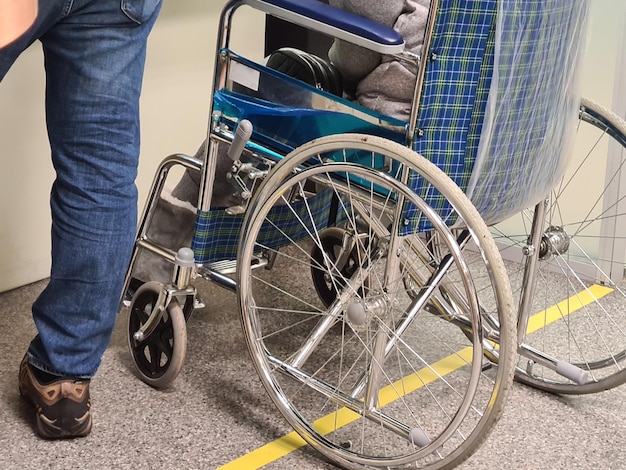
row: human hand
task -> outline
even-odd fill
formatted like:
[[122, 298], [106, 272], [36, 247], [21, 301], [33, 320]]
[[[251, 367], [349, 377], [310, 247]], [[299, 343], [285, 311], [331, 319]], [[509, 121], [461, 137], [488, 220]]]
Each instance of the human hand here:
[[36, 18], [38, 9], [38, 4], [37, 0], [0, 0], [0, 49], [18, 38], [33, 24]]

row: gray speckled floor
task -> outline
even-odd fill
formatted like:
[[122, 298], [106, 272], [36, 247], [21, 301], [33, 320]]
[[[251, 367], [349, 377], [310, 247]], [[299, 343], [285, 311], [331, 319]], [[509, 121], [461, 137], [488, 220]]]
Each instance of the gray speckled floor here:
[[[126, 343], [126, 312], [120, 315], [113, 339], [91, 388], [95, 420], [92, 434], [84, 439], [54, 442], [40, 440], [34, 433], [34, 413], [19, 397], [16, 380], [19, 363], [35, 330], [30, 314], [30, 305], [45, 285], [44, 281], [0, 294], [0, 314], [5, 320], [0, 346], [0, 469], [62, 469], [71, 468], [112, 469], [216, 469], [290, 432], [265, 394], [249, 359], [243, 338], [234, 295], [209, 284], [199, 286], [209, 307], [194, 314], [188, 328], [189, 345], [185, 366], [170, 390], [156, 391], [136, 378]], [[596, 395], [577, 397], [553, 396], [516, 384], [513, 388], [503, 417], [490, 437], [470, 460], [459, 468], [463, 470], [491, 470], [626, 469], [626, 386]], [[212, 40], [217, 13], [226, 0], [167, 2], [162, 16], [182, 17], [189, 26], [189, 19], [209, 9], [209, 20], [195, 24], [195, 30], [202, 38], [209, 30], [208, 41]], [[271, 470], [292, 469], [333, 469], [308, 448], [303, 448], [263, 467]], [[167, 24], [162, 21], [165, 43], [173, 45]], [[250, 470], [257, 466], [232, 466], [241, 470]], [[203, 59], [207, 45], [198, 48]], [[177, 35], [190, 33], [181, 30]]]
[[[38, 468], [63, 469], [70, 467], [137, 469], [169, 468], [192, 469], [214, 469], [226, 464], [291, 431], [277, 415], [254, 373], [242, 336], [234, 295], [206, 283], [199, 286], [204, 298], [211, 307], [193, 314], [188, 331], [189, 345], [185, 366], [170, 390], [162, 391], [151, 389], [135, 376], [126, 343], [125, 325], [126, 315], [122, 312], [111, 344], [104, 357], [101, 369], [91, 386], [95, 418], [93, 432], [89, 437], [74, 441], [51, 442], [40, 440], [33, 432], [33, 411], [20, 400], [16, 382], [18, 364], [34, 331], [30, 313], [30, 305], [46, 281], [0, 294], [0, 313], [6, 320], [0, 350], [0, 449], [0, 469]], [[525, 469], [532, 470], [575, 469], [611, 469], [626, 468], [626, 450], [623, 445], [623, 437], [626, 433], [625, 402], [626, 387], [595, 395], [579, 397], [556, 397], [515, 384], [505, 413], [492, 435], [476, 454], [461, 469]], [[304, 468], [309, 469], [333, 469], [305, 447], [264, 467], [268, 469]], [[236, 468], [256, 468], [248, 465]]]

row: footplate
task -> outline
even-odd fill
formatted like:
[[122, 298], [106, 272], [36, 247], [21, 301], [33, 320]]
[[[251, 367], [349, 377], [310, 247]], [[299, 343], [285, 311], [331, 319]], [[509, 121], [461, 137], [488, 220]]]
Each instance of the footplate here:
[[[203, 270], [205, 273], [207, 269], [225, 275], [234, 274], [237, 269], [237, 260], [224, 260], [222, 261], [218, 261], [199, 268], [198, 272], [200, 276], [203, 276]], [[254, 269], [267, 266], [269, 262], [267, 258], [253, 257], [251, 265]]]

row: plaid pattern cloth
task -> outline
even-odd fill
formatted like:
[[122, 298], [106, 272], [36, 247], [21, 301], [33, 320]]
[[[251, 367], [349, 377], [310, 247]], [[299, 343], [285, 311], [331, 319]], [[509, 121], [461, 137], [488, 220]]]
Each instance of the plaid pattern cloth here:
[[[497, 10], [497, 0], [451, 0], [440, 3], [429, 51], [423, 56], [429, 61], [426, 71], [418, 117], [414, 150], [436, 164], [462, 189], [466, 188], [470, 178], [477, 151], [492, 73], [495, 23]], [[451, 209], [446, 199], [430, 187], [425, 187], [423, 180], [413, 173], [409, 182], [410, 187], [428, 202], [444, 220], [450, 217]], [[429, 224], [412, 205], [407, 205], [402, 235], [428, 229]]]
[[[427, 58], [428, 63], [420, 106], [414, 149], [436, 164], [466, 192], [487, 223], [494, 223], [541, 199], [558, 179], [564, 167], [561, 155], [568, 133], [569, 118], [574, 117], [579, 101], [573, 82], [588, 1], [584, 0], [448, 0], [441, 3]], [[448, 202], [414, 175], [409, 185], [450, 223], [454, 222]], [[404, 234], [428, 229], [429, 225], [414, 207], [407, 207]]]
[[588, 0], [502, 0], [497, 39], [498, 52], [495, 58], [495, 69], [484, 127], [479, 150], [467, 191], [468, 195], [487, 223], [496, 223], [543, 199], [562, 176], [567, 166], [569, 154], [565, 152], [569, 139], [575, 131], [580, 100], [578, 85], [578, 66], [583, 47]]
[[[328, 190], [306, 199], [306, 204], [302, 199], [287, 205], [274, 206], [269, 212], [256, 240], [259, 247], [273, 249], [306, 239], [314, 230], [319, 231], [327, 227], [333, 191]], [[244, 215], [228, 215], [223, 208], [217, 208], [209, 211], [198, 211], [192, 245], [196, 262], [200, 264], [207, 264], [218, 261], [235, 259]]]

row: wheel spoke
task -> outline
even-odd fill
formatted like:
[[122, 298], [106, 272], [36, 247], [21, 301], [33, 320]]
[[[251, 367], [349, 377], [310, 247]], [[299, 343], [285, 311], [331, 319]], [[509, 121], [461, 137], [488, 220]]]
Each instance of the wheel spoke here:
[[[531, 348], [562, 363], [560, 370], [555, 363], [530, 360], [522, 355], [519, 360], [517, 376], [520, 381], [547, 391], [574, 394], [599, 392], [626, 382], [626, 363], [623, 352], [626, 348], [626, 294], [623, 289], [623, 268], [626, 255], [626, 190], [626, 122], [595, 103], [583, 99], [577, 133], [572, 149], [571, 168], [547, 199], [546, 213], [541, 240], [534, 240], [534, 246], [538, 259], [535, 273], [537, 281], [530, 297], [529, 312], [530, 320], [525, 342]], [[529, 210], [491, 230], [496, 234], [509, 270], [509, 274], [516, 296], [529, 287], [524, 284], [525, 256], [514, 256], [525, 251], [535, 210]], [[589, 382], [581, 384], [560, 372], [578, 368], [588, 374]]]

